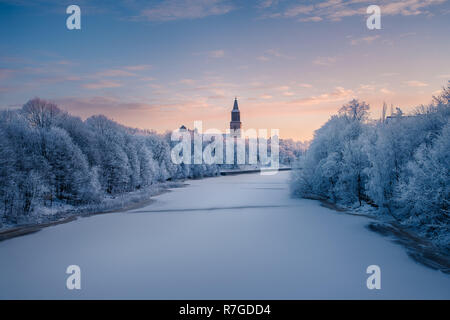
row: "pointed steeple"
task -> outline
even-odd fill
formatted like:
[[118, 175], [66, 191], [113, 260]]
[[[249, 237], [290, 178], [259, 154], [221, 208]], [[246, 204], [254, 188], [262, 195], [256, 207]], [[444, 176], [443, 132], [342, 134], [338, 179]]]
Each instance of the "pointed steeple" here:
[[240, 118], [240, 111], [238, 106], [237, 97], [235, 97], [232, 113], [231, 111], [231, 117], [230, 128], [234, 135], [240, 136], [241, 123]]
[[237, 99], [237, 97], [235, 97], [233, 109], [234, 112], [236, 110], [239, 111]]

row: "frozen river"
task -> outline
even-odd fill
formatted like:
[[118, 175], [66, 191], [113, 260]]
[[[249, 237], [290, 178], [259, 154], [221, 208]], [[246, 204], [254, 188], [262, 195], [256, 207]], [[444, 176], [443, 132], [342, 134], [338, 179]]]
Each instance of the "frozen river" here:
[[[289, 171], [270, 176], [252, 174], [203, 179], [189, 182], [189, 186], [157, 196], [151, 205], [131, 211], [81, 218], [73, 222], [46, 228], [37, 233], [0, 242], [0, 298], [63, 298], [212, 299], [230, 299], [399, 298], [450, 298], [450, 276], [418, 264], [408, 257], [404, 248], [366, 229], [368, 219], [338, 213], [323, 207], [316, 201], [290, 198], [288, 189]], [[65, 269], [70, 265], [78, 265], [81, 269], [81, 290], [67, 290]], [[366, 267], [377, 264], [381, 269], [381, 290], [369, 290], [366, 285]]]

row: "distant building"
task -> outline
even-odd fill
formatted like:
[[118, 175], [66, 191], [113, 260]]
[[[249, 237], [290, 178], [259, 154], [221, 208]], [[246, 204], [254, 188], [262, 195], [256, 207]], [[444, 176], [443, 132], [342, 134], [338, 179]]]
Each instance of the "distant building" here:
[[[235, 98], [233, 108], [231, 112], [230, 131], [231, 136], [237, 137], [241, 137], [242, 122], [240, 120], [240, 110], [239, 110], [237, 98]], [[179, 131], [183, 131], [196, 132], [196, 129], [192, 130], [186, 129], [188, 128], [184, 125], [180, 125]]]
[[231, 112], [230, 132], [232, 136], [240, 137], [241, 133], [241, 128], [242, 124], [240, 120], [240, 112], [238, 106], [237, 98], [235, 98], [234, 103], [233, 109]]

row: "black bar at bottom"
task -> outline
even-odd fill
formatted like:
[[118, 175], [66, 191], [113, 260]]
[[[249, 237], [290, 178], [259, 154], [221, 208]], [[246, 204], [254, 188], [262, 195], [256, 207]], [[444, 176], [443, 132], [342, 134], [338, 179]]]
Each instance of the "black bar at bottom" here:
[[59, 313], [58, 319], [63, 319], [67, 315], [85, 317], [93, 312], [103, 317], [108, 315], [115, 316], [122, 316], [128, 319], [135, 319], [130, 315], [140, 315], [139, 318], [146, 319], [314, 319], [319, 316], [327, 316], [327, 319], [338, 317], [362, 319], [377, 317], [382, 319], [387, 311], [390, 316], [397, 314], [403, 318], [407, 315], [416, 315], [421, 311], [439, 314], [440, 309], [445, 315], [450, 305], [449, 300], [435, 301], [391, 300], [374, 301], [360, 300], [331, 300], [327, 301], [311, 300], [148, 300], [111, 300], [66, 301], [68, 300], [48, 301], [26, 300], [24, 301], [0, 301], [1, 310], [14, 310], [19, 313], [30, 312], [30, 315], [35, 315], [43, 309], [46, 316], [56, 315], [63, 310], [63, 314]]

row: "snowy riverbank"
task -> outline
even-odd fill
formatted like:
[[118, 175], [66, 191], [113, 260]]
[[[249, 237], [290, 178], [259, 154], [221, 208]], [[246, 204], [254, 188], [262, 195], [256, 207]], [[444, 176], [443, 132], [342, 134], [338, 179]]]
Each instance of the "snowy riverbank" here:
[[130, 192], [119, 196], [111, 197], [105, 197], [101, 202], [94, 204], [74, 207], [74, 206], [65, 205], [57, 206], [53, 209], [46, 208], [45, 213], [30, 217], [25, 222], [14, 224], [3, 224], [0, 230], [0, 241], [27, 234], [37, 232], [43, 228], [73, 221], [80, 217], [84, 217], [93, 215], [110, 213], [129, 210], [146, 206], [153, 201], [152, 197], [163, 193], [172, 188], [181, 187], [185, 185], [184, 181], [176, 181], [172, 182], [165, 182], [155, 184], [138, 191]]

